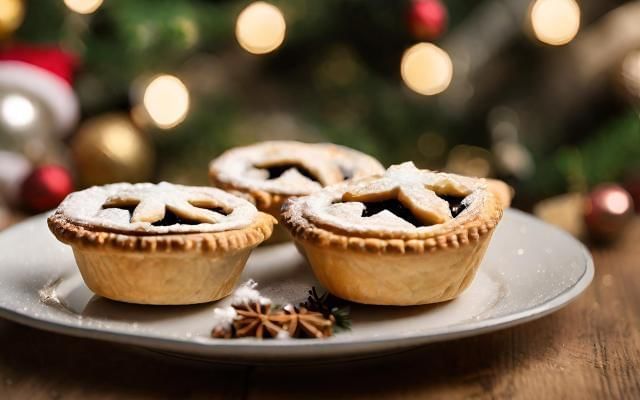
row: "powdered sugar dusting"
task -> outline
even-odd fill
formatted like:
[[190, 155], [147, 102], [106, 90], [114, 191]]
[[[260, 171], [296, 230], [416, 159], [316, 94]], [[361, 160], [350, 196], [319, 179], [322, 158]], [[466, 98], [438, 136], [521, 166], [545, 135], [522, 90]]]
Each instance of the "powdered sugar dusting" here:
[[240, 305], [250, 303], [258, 303], [262, 305], [272, 304], [272, 300], [259, 294], [261, 293], [255, 288], [259, 285], [253, 280], [251, 279], [246, 282], [238, 287], [232, 295], [231, 300], [232, 304], [236, 305]]
[[213, 319], [212, 317], [213, 326], [219, 328], [226, 330], [226, 329], [230, 329], [233, 322], [237, 315], [236, 310], [230, 306], [225, 307], [217, 308], [213, 309]]
[[[367, 155], [345, 147], [332, 144], [310, 144], [292, 141], [267, 141], [249, 146], [236, 148], [226, 152], [211, 162], [210, 167], [210, 173], [219, 181], [241, 189], [258, 190], [287, 195], [305, 195], [319, 190], [324, 186], [339, 183], [344, 179], [344, 173], [348, 171], [349, 177], [358, 178], [381, 173], [385, 170], [378, 161]], [[317, 182], [301, 174], [293, 168], [286, 171], [280, 176], [274, 179], [269, 179], [269, 175], [263, 168], [279, 165], [295, 165], [300, 166], [310, 172], [317, 178]]]
[[[292, 207], [298, 211], [291, 215], [305, 218], [324, 227], [333, 227], [339, 230], [356, 233], [392, 235], [401, 235], [407, 233], [425, 233], [441, 231], [454, 228], [454, 224], [468, 221], [479, 213], [487, 190], [485, 180], [450, 174], [417, 169], [411, 161], [402, 164], [391, 166], [382, 177], [372, 177], [329, 187], [321, 191], [296, 200], [292, 203]], [[390, 198], [395, 198], [408, 208], [428, 226], [417, 227], [386, 210], [368, 217], [361, 217], [365, 206], [363, 202], [386, 200]], [[467, 208], [453, 219], [447, 202], [436, 195], [444, 195], [464, 197]]]
[[[153, 234], [208, 232], [217, 232], [243, 228], [251, 224], [257, 215], [257, 211], [253, 205], [245, 200], [215, 188], [183, 186], [162, 182], [158, 184], [144, 183], [135, 184], [121, 183], [94, 187], [71, 194], [62, 202], [57, 211], [70, 221], [80, 225], [125, 232], [139, 232]], [[195, 224], [175, 224], [167, 226], [154, 226], [153, 223], [162, 219], [167, 209], [180, 216], [201, 223]], [[229, 211], [228, 216], [205, 208], [218, 207]], [[128, 205], [136, 207], [131, 218], [127, 210], [120, 208]], [[107, 206], [117, 208], [103, 208]]]

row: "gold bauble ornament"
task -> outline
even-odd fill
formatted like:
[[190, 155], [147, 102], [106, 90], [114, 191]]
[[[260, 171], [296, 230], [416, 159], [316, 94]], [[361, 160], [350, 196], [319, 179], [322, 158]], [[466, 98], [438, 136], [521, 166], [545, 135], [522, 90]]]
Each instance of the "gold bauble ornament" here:
[[23, 0], [0, 0], [0, 37], [6, 37], [13, 33], [22, 23], [24, 17], [25, 9]]
[[87, 186], [119, 182], [137, 182], [149, 180], [153, 173], [155, 154], [153, 145], [149, 137], [135, 127], [127, 115], [123, 114], [108, 114], [92, 118], [82, 123], [71, 143], [72, 155], [80, 182]]

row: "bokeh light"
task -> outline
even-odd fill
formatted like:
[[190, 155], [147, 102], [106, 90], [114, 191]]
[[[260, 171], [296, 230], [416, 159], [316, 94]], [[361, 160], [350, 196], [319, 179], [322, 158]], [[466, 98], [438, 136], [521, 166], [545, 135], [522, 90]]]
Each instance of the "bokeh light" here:
[[477, 146], [465, 145], [456, 145], [449, 153], [445, 168], [447, 171], [463, 175], [479, 177], [487, 177], [491, 175], [491, 153], [486, 149]]
[[253, 54], [263, 54], [271, 52], [280, 46], [284, 40], [286, 28], [286, 23], [282, 13], [276, 6], [263, 2], [259, 1], [251, 4], [244, 9], [239, 15], [236, 22], [236, 38], [240, 45], [247, 51]]
[[4, 35], [4, 34], [12, 32], [19, 27], [23, 20], [24, 16], [24, 6], [22, 0], [0, 0], [0, 34]]
[[198, 26], [194, 20], [183, 16], [179, 16], [172, 21], [182, 34], [184, 42], [185, 47], [189, 48], [194, 46], [198, 42], [200, 34], [199, 31]]
[[640, 98], [640, 50], [635, 50], [626, 55], [622, 63], [621, 74], [622, 81], [625, 87], [636, 99]]
[[104, 0], [64, 0], [65, 5], [71, 10], [77, 13], [82, 14], [90, 14], [95, 12], [102, 4]]
[[515, 176], [520, 179], [526, 179], [533, 175], [535, 168], [535, 163], [528, 149], [520, 143], [516, 141], [502, 140], [504, 141], [499, 141], [492, 146], [492, 150], [494, 154], [495, 162], [501, 171], [501, 172]]
[[186, 117], [189, 107], [190, 102], [189, 93], [186, 87], [181, 80], [174, 76], [170, 75], [161, 75], [156, 77], [149, 83], [144, 92], [143, 101], [145, 109], [155, 124], [159, 127], [165, 129], [174, 127], [182, 122]]
[[630, 206], [630, 200], [628, 196], [624, 193], [617, 191], [611, 191], [605, 194], [604, 201], [607, 210], [614, 214], [623, 214], [629, 210]]
[[453, 73], [453, 67], [451, 59], [445, 51], [431, 43], [418, 43], [405, 51], [401, 63], [401, 76], [407, 86], [415, 92], [425, 95], [434, 95], [442, 92], [447, 89], [451, 81]]
[[1, 114], [4, 122], [14, 128], [22, 128], [30, 125], [35, 120], [36, 114], [36, 110], [32, 102], [27, 98], [21, 95], [16, 94], [12, 94], [3, 99], [0, 109]]
[[446, 141], [443, 136], [437, 133], [433, 132], [427, 132], [420, 135], [417, 142], [417, 145], [419, 153], [429, 160], [436, 159], [443, 156], [445, 152], [447, 145]]
[[531, 9], [530, 14], [531, 24], [535, 35], [541, 42], [552, 45], [563, 45], [570, 42], [577, 35], [580, 25], [580, 9], [575, 0], [536, 0]]

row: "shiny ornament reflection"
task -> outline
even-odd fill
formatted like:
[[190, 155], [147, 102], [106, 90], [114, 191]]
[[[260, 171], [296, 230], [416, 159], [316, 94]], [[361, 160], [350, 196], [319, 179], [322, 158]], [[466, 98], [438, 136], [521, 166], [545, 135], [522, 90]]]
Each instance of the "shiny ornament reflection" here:
[[275, 6], [265, 2], [259, 1], [251, 4], [244, 9], [239, 15], [236, 22], [236, 28], [235, 32], [238, 43], [248, 52], [254, 54], [263, 54], [268, 53], [278, 48], [284, 41], [286, 29], [286, 23], [282, 12]]
[[442, 92], [447, 89], [451, 81], [453, 73], [453, 67], [451, 59], [446, 52], [433, 44], [429, 43], [419, 43], [408, 49], [404, 54], [401, 61], [401, 76], [407, 86], [415, 92], [425, 95], [434, 95]]
[[0, 106], [0, 112], [4, 121], [10, 126], [17, 128], [25, 127], [34, 122], [36, 115], [36, 110], [32, 102], [27, 98], [21, 95], [14, 94], [6, 97], [2, 100], [2, 104]]
[[60, 144], [55, 138], [55, 126], [52, 113], [42, 102], [30, 93], [16, 88], [0, 88], [0, 148], [17, 152], [26, 156], [30, 161], [40, 163], [46, 161], [55, 161], [60, 158], [55, 153], [60, 149]]
[[625, 193], [612, 191], [604, 195], [603, 201], [606, 207], [611, 213], [616, 214], [622, 214], [628, 211], [630, 207], [631, 200], [629, 196]]
[[609, 241], [618, 237], [630, 222], [634, 213], [634, 207], [631, 195], [623, 188], [617, 184], [609, 183], [599, 185], [588, 195], [585, 201], [584, 212], [584, 220], [590, 235], [595, 239]]

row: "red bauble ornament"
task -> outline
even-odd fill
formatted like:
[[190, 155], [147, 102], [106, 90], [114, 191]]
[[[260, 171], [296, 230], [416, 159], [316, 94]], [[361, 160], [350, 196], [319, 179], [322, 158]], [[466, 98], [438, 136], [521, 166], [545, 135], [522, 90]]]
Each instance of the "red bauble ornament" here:
[[411, 5], [409, 12], [409, 29], [416, 39], [425, 40], [434, 40], [444, 33], [447, 27], [448, 15], [445, 5], [439, 0], [414, 0]]
[[0, 87], [9, 88], [27, 93], [34, 98], [39, 100], [47, 109], [53, 124], [54, 131], [60, 135], [67, 135], [75, 125], [79, 117], [80, 110], [78, 98], [73, 88], [73, 73], [78, 61], [76, 57], [56, 46], [37, 46], [13, 43], [0, 49]]
[[24, 181], [21, 188], [21, 199], [24, 206], [30, 210], [36, 212], [42, 212], [56, 207], [67, 195], [73, 191], [73, 182], [68, 170], [63, 167], [55, 165], [46, 165], [35, 168], [31, 173]]
[[630, 221], [634, 213], [634, 207], [633, 200], [628, 192], [623, 188], [616, 184], [603, 184], [598, 186], [587, 196], [584, 211], [585, 223], [590, 235], [595, 239], [604, 240], [611, 240], [619, 236], [625, 227]]
[[73, 76], [74, 70], [79, 63], [78, 58], [74, 55], [56, 46], [50, 46], [42, 45], [38, 46], [23, 44], [14, 44], [1, 50], [0, 52], [0, 61], [5, 62], [18, 62], [47, 71], [53, 75], [64, 80], [69, 84], [73, 84]]

